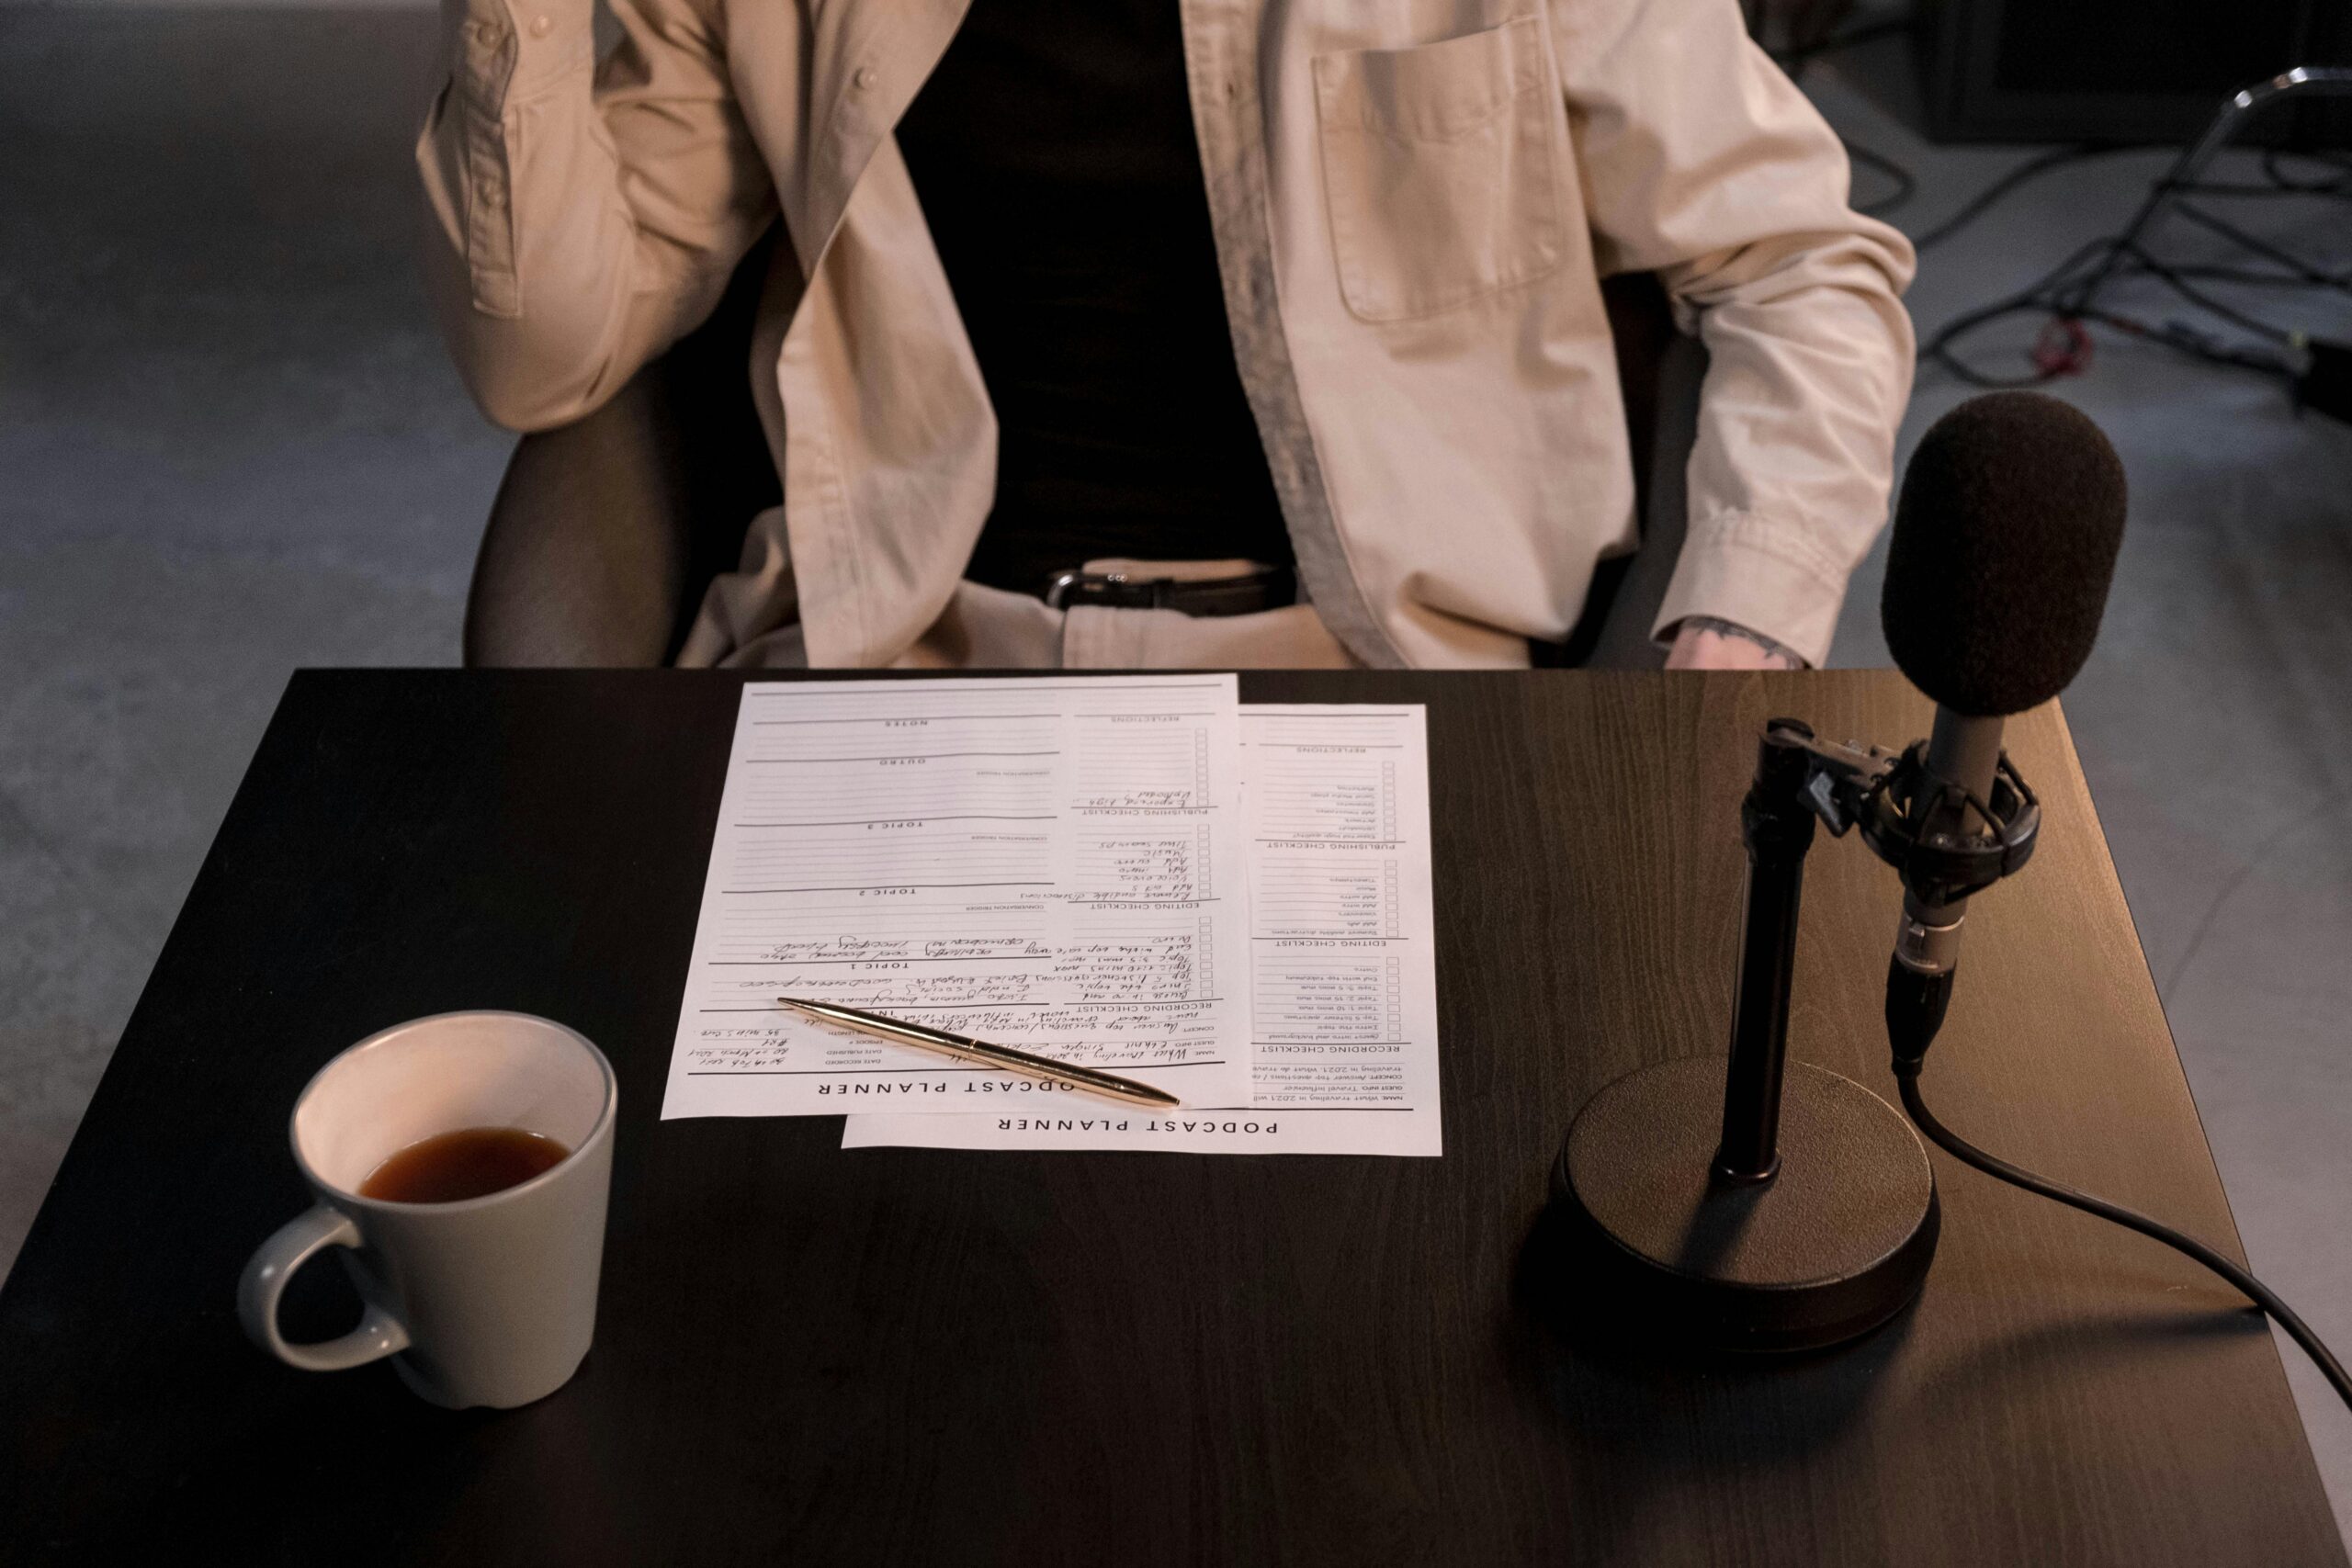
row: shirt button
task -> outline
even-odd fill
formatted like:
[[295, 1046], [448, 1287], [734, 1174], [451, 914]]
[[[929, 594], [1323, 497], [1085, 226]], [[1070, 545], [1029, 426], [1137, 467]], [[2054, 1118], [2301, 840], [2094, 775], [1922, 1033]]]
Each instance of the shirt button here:
[[861, 90], [870, 87], [874, 79], [874, 73], [870, 67], [858, 67], [852, 76], [852, 84], [854, 88]]
[[483, 21], [476, 24], [473, 30], [476, 40], [482, 48], [495, 48], [501, 39], [501, 28], [494, 22]]
[[541, 15], [532, 20], [530, 30], [534, 37], [544, 38], [552, 30], [553, 24], [550, 16]]
[[485, 202], [494, 207], [503, 202], [503, 191], [501, 181], [494, 177], [484, 177], [480, 183], [480, 195]]

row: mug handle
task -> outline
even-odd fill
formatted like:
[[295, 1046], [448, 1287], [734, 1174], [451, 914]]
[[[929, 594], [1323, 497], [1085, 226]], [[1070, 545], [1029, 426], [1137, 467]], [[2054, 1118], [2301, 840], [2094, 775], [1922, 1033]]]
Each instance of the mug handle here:
[[260, 1348], [297, 1369], [328, 1372], [356, 1367], [400, 1351], [411, 1344], [407, 1330], [389, 1313], [370, 1303], [357, 1328], [334, 1339], [300, 1345], [283, 1339], [277, 1322], [280, 1296], [294, 1271], [328, 1247], [358, 1247], [362, 1242], [356, 1226], [345, 1213], [322, 1203], [280, 1227], [254, 1254], [243, 1272], [238, 1287], [238, 1313], [246, 1334]]

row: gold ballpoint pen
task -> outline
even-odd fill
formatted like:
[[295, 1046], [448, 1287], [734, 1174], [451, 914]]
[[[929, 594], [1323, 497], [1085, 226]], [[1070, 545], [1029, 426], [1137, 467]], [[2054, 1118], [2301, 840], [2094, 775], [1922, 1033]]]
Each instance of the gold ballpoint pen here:
[[1124, 1101], [1171, 1109], [1182, 1103], [1178, 1098], [1134, 1079], [840, 1005], [777, 996], [777, 1002], [799, 1011], [902, 1043], [938, 1050], [975, 1063], [1048, 1078]]

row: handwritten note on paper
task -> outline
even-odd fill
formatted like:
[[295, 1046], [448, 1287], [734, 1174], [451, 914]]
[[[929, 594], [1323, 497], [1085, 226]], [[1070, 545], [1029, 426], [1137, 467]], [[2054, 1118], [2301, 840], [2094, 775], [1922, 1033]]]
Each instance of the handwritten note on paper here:
[[767, 683], [744, 688], [662, 1115], [827, 1114], [879, 1103], [982, 1108], [1069, 1102], [1079, 1092], [890, 1043], [776, 1009], [777, 994], [832, 1001], [1136, 1077], [1194, 1102], [1232, 1103], [1249, 1092], [1249, 950], [1236, 685], [1231, 674], [1146, 677]]
[[991, 1149], [1162, 1149], [1191, 1152], [1369, 1154], [1437, 1156], [1442, 1151], [1425, 715], [1421, 706], [1249, 705], [1239, 710], [1250, 823], [1251, 1036], [1255, 1063], [1250, 1097], [1164, 1113], [1128, 1110], [1090, 1095], [993, 1109], [993, 1114], [854, 1113], [845, 1124], [843, 1147], [895, 1145]]

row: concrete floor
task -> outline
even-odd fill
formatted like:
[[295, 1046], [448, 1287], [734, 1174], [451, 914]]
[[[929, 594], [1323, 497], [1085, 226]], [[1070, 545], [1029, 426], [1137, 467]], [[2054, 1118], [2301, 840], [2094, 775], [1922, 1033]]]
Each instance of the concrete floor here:
[[[439, 353], [414, 276], [408, 144], [433, 80], [434, 13], [8, 10], [0, 13], [0, 1270], [11, 1260], [288, 671], [298, 665], [452, 662], [469, 558], [509, 442], [476, 417]], [[2064, 705], [2253, 1263], [2338, 1347], [2352, 1352], [2352, 428], [2293, 415], [2275, 385], [2107, 338], [2092, 374], [2057, 389], [2103, 422], [2128, 463], [2133, 515], [2102, 645]], [[1911, 304], [1923, 327], [2025, 281], [2082, 241], [2115, 228], [2163, 157], [2111, 158], [2050, 176], [1928, 258]], [[1917, 231], [2022, 154], [1924, 147], [1884, 111], [1902, 81], [1879, 54], [1817, 70], [1808, 85], [1850, 136], [1915, 166], [1921, 192], [1894, 217]], [[2286, 1358], [2341, 1520], [2352, 1524], [2352, 1420], [2290, 1349]], [[2341, 204], [2265, 205], [2261, 223], [2340, 267], [2352, 263]], [[1875, 556], [1856, 580], [1837, 661], [1881, 663]], [[2352, 337], [2352, 310], [2300, 295], [2256, 301], [2277, 321]], [[1925, 375], [1905, 444], [1965, 389]]]
[[450, 664], [474, 542], [510, 442], [475, 414], [444, 358], [413, 271], [414, 207], [407, 153], [433, 80], [434, 12], [234, 13], [0, 9], [0, 1269], [17, 1247], [288, 676], [298, 664]]

